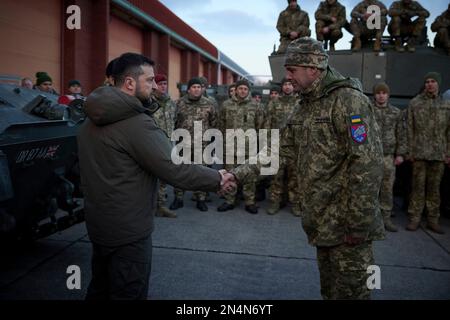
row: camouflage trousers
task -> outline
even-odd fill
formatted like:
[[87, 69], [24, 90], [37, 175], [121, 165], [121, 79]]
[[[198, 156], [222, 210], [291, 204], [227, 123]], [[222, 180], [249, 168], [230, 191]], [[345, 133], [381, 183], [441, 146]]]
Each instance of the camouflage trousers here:
[[[244, 197], [245, 205], [251, 205], [256, 203], [255, 199], [256, 185], [257, 180], [253, 178], [248, 178], [242, 186], [243, 195]], [[235, 205], [236, 201], [237, 189], [234, 189], [232, 192], [228, 193], [224, 196], [226, 202], [229, 204]], [[239, 165], [229, 165], [227, 164], [223, 166], [225, 170], [229, 171], [233, 169]]]
[[167, 186], [164, 182], [160, 181], [159, 180], [159, 185], [157, 203], [158, 207], [164, 207], [166, 203], [167, 197]]
[[413, 222], [420, 222], [423, 210], [426, 206], [427, 212], [427, 216], [428, 222], [437, 224], [440, 216], [440, 184], [445, 169], [444, 162], [438, 161], [421, 161], [417, 160], [413, 162], [412, 189], [408, 210], [410, 220]]
[[368, 267], [374, 262], [371, 242], [366, 242], [359, 245], [351, 246], [344, 244], [332, 247], [317, 247], [317, 258], [320, 275], [321, 293], [323, 299], [331, 299], [336, 300], [353, 299], [370, 299], [370, 291], [367, 286], [367, 280], [369, 275], [367, 272]]
[[321, 21], [317, 22], [315, 26], [316, 28], [317, 41], [331, 40], [329, 41], [334, 44], [335, 43], [344, 36], [340, 29], [330, 29], [330, 31], [326, 34], [325, 35], [322, 31], [323, 28], [328, 26], [332, 24]]
[[377, 37], [381, 38], [382, 35], [387, 25], [387, 20], [386, 18], [382, 18], [380, 22], [380, 28], [378, 29], [369, 29], [366, 22], [363, 22], [357, 19], [353, 18], [350, 22], [350, 26], [353, 36], [356, 37], [366, 39], [371, 39]]
[[[194, 199], [196, 199], [198, 201], [204, 201], [206, 200], [207, 192], [198, 191], [194, 191], [193, 193]], [[175, 197], [179, 199], [183, 199], [185, 191], [181, 189], [175, 188], [174, 191]]]
[[287, 185], [288, 198], [291, 203], [295, 204], [299, 202], [299, 195], [297, 176], [295, 166], [291, 165], [280, 165], [280, 167], [277, 174], [273, 176], [271, 182], [269, 190], [270, 200], [274, 202], [280, 203], [283, 198], [283, 194], [285, 191]]
[[441, 28], [437, 31], [436, 36], [434, 40], [434, 46], [439, 48], [448, 49], [450, 48], [450, 27], [446, 27], [448, 28]]
[[392, 17], [388, 27], [388, 32], [394, 37], [407, 37], [411, 36], [418, 37], [420, 36], [424, 27], [426, 23], [426, 19], [423, 17], [418, 18], [414, 21], [403, 19], [399, 17]]
[[380, 208], [383, 214], [383, 218], [389, 218], [391, 214], [393, 206], [393, 188], [395, 180], [395, 176], [396, 168], [394, 162], [394, 155], [384, 155], [384, 173], [382, 182], [380, 190]]
[[[277, 53], [281, 54], [286, 52], [287, 48], [291, 42], [295, 40], [288, 37], [281, 37], [280, 40], [280, 45], [278, 49]], [[311, 31], [308, 29], [310, 28], [302, 27], [301, 26], [301, 30], [299, 34], [298, 38], [305, 37], [307, 36], [308, 37], [311, 35]]]

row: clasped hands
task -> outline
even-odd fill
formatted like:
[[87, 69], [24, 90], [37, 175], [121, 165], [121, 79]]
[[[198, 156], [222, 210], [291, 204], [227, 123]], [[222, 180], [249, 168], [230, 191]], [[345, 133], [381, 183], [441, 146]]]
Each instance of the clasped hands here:
[[231, 192], [235, 189], [237, 188], [237, 180], [235, 176], [231, 173], [224, 169], [220, 170], [219, 171], [219, 172], [221, 176], [221, 180], [220, 184], [221, 188], [218, 192], [219, 195], [223, 195]]

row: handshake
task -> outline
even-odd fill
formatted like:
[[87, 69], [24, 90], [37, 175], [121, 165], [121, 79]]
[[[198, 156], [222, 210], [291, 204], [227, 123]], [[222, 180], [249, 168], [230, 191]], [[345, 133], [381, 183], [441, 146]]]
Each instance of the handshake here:
[[218, 192], [218, 194], [222, 196], [223, 195], [231, 192], [237, 188], [237, 180], [233, 173], [226, 171], [228, 170], [223, 169], [218, 171], [221, 176], [221, 180], [220, 184], [221, 188]]

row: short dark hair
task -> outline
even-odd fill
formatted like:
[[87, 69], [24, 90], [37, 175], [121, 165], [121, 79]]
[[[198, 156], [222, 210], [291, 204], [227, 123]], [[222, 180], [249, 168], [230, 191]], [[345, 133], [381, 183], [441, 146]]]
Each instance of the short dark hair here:
[[105, 74], [108, 78], [113, 75], [113, 70], [115, 61], [119, 58], [114, 58], [116, 59], [111, 60], [108, 64], [106, 68]]
[[127, 76], [130, 76], [137, 80], [139, 76], [143, 74], [142, 66], [146, 65], [150, 66], [154, 66], [154, 61], [140, 54], [134, 53], [124, 53], [118, 58], [114, 61], [112, 69], [112, 77], [114, 78], [116, 87], [123, 84]]

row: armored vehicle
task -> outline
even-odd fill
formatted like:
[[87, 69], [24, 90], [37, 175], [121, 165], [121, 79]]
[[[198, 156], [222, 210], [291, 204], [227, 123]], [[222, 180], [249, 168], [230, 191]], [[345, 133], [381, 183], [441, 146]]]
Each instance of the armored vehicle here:
[[83, 220], [82, 205], [74, 198], [79, 189], [79, 180], [76, 137], [78, 128], [85, 116], [78, 101], [71, 106], [57, 104], [58, 96], [9, 84], [0, 84], [0, 238], [4, 241], [8, 239], [36, 239], [64, 229]]

